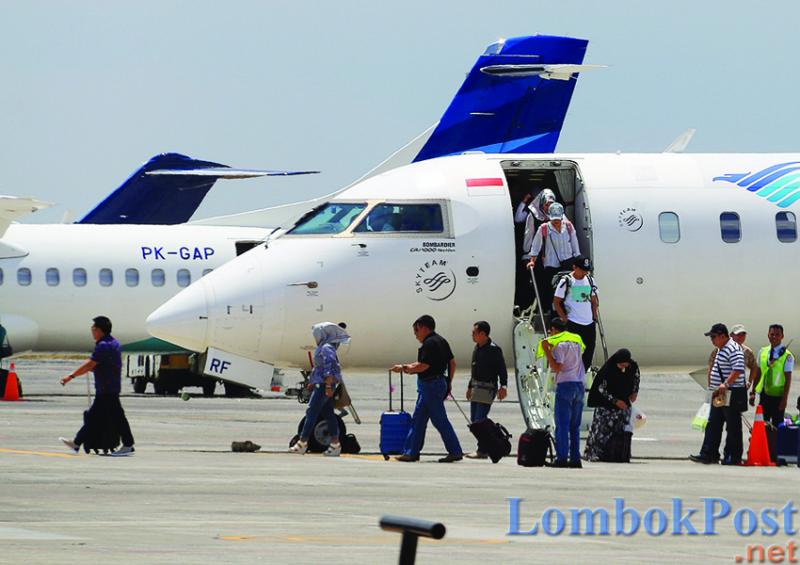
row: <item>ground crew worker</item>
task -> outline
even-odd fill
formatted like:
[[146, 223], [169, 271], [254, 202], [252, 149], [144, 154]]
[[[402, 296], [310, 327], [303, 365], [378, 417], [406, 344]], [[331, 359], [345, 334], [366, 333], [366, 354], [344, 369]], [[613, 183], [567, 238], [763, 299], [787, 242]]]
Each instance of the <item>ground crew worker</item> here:
[[770, 420], [775, 427], [783, 423], [790, 389], [794, 360], [792, 353], [786, 347], [781, 345], [784, 335], [783, 326], [779, 324], [771, 324], [767, 335], [770, 345], [764, 347], [759, 351], [758, 362], [755, 371], [751, 372], [751, 384], [754, 385], [751, 389], [749, 400], [751, 407], [755, 402], [755, 393], [759, 392], [759, 403], [762, 407], [765, 422]]
[[587, 258], [579, 256], [575, 258], [572, 273], [561, 278], [556, 288], [553, 301], [554, 307], [559, 318], [566, 322], [568, 330], [581, 336], [585, 347], [582, 358], [585, 371], [591, 366], [596, 342], [596, 328], [598, 301], [597, 288], [592, 277], [589, 273], [592, 269], [591, 261]]
[[567, 331], [566, 323], [559, 318], [554, 318], [550, 324], [550, 337], [546, 340], [542, 340], [539, 345], [546, 355], [550, 366], [555, 373], [556, 390], [554, 415], [556, 428], [555, 432], [556, 454], [555, 467], [581, 468], [580, 439], [580, 428], [585, 390], [585, 371], [581, 357], [583, 346], [580, 336]]
[[550, 312], [553, 298], [553, 288], [552, 279], [560, 271], [572, 269], [573, 258], [580, 256], [580, 250], [574, 226], [564, 215], [564, 206], [556, 202], [549, 206], [548, 213], [549, 222], [541, 225], [530, 240], [527, 232], [523, 247], [529, 259], [528, 268], [535, 268], [539, 254], [543, 251], [544, 284], [538, 285], [543, 312]]
[[430, 315], [422, 315], [412, 325], [414, 335], [421, 344], [418, 353], [418, 360], [413, 363], [393, 365], [390, 370], [394, 372], [404, 372], [418, 375], [417, 389], [418, 397], [412, 417], [412, 425], [406, 438], [403, 453], [394, 459], [403, 462], [418, 461], [429, 419], [439, 432], [448, 452], [447, 456], [439, 459], [439, 463], [450, 463], [463, 459], [463, 453], [454, 429], [447, 417], [444, 402], [451, 390], [452, 380], [455, 373], [455, 360], [448, 342], [435, 332], [435, 320]]
[[[470, 402], [470, 413], [472, 422], [476, 422], [487, 418], [495, 396], [501, 401], [507, 396], [507, 369], [501, 348], [489, 337], [491, 328], [487, 321], [478, 321], [473, 325], [472, 338], [476, 345], [473, 351], [471, 369], [471, 378], [466, 393], [466, 397]], [[476, 451], [465, 456], [472, 459], [484, 459], [488, 457], [487, 452], [479, 442]]]

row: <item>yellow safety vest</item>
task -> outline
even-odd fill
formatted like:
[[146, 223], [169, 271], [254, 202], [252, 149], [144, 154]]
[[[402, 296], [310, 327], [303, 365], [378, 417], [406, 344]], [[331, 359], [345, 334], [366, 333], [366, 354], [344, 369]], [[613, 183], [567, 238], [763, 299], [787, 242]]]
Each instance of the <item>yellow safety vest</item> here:
[[791, 353], [788, 349], [785, 349], [782, 355], [770, 364], [769, 361], [771, 346], [766, 346], [760, 350], [759, 357], [760, 379], [756, 386], [756, 392], [761, 393], [763, 389], [765, 393], [770, 396], [782, 396], [784, 391], [785, 381], [784, 365], [787, 358]]
[[545, 355], [542, 343], [543, 341], [547, 341], [555, 348], [559, 343], [566, 342], [573, 342], [579, 344], [582, 352], [586, 349], [581, 337], [577, 334], [566, 331], [564, 331], [540, 341], [537, 347], [536, 356], [537, 360]]

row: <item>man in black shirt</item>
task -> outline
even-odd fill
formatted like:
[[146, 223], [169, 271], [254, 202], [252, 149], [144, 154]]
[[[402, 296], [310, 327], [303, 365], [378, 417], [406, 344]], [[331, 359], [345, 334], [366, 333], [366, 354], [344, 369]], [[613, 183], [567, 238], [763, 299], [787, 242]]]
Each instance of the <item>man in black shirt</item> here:
[[[495, 395], [501, 401], [507, 396], [507, 370], [502, 351], [490, 338], [490, 324], [485, 321], [478, 321], [473, 325], [472, 338], [476, 345], [472, 355], [471, 377], [466, 394], [466, 398], [471, 401], [471, 419], [473, 423], [487, 418]], [[484, 459], [489, 456], [479, 443], [476, 451], [466, 455], [472, 459]], [[498, 379], [500, 386], [498, 390]]]
[[455, 371], [455, 360], [449, 345], [445, 339], [435, 333], [435, 321], [430, 315], [423, 315], [414, 322], [413, 329], [415, 336], [422, 344], [418, 351], [418, 359], [416, 363], [394, 365], [391, 369], [394, 373], [403, 371], [410, 374], [418, 374], [418, 381], [417, 385], [418, 397], [412, 419], [412, 426], [405, 441], [403, 453], [395, 459], [405, 462], [418, 461], [429, 418], [439, 432], [449, 454], [439, 460], [442, 464], [461, 460], [463, 456], [462, 450], [455, 432], [447, 417], [444, 401], [450, 393], [452, 381]]

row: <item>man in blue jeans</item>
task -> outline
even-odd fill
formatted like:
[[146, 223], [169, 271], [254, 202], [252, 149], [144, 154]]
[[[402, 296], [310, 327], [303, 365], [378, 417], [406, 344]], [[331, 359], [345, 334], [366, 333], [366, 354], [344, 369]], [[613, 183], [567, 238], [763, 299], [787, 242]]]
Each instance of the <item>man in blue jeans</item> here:
[[420, 343], [417, 362], [406, 364], [396, 364], [390, 369], [394, 372], [404, 372], [418, 375], [418, 397], [412, 419], [412, 426], [405, 441], [403, 453], [394, 459], [403, 462], [418, 461], [429, 419], [439, 432], [448, 452], [447, 456], [439, 459], [439, 463], [449, 463], [459, 461], [463, 458], [463, 452], [455, 432], [447, 417], [444, 401], [450, 393], [452, 381], [455, 371], [455, 361], [448, 342], [435, 332], [435, 321], [430, 315], [423, 315], [416, 320], [412, 326], [415, 336]]
[[550, 367], [556, 374], [555, 422], [556, 426], [556, 456], [555, 467], [581, 468], [580, 445], [579, 435], [585, 391], [585, 372], [582, 356], [584, 347], [580, 336], [566, 331], [566, 323], [559, 318], [553, 318], [550, 327], [550, 338], [541, 342]]

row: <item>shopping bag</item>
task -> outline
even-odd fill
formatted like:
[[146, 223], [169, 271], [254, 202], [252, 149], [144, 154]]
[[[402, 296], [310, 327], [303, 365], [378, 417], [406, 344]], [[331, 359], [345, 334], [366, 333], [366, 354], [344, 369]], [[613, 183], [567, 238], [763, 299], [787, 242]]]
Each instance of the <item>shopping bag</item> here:
[[704, 431], [708, 423], [711, 407], [710, 402], [704, 402], [698, 410], [692, 421], [692, 428], [698, 431]]

